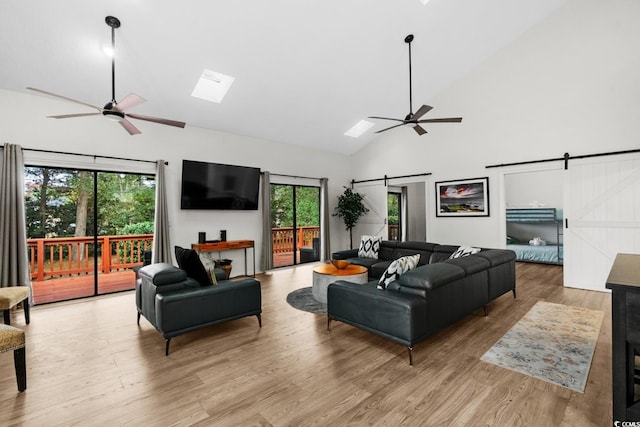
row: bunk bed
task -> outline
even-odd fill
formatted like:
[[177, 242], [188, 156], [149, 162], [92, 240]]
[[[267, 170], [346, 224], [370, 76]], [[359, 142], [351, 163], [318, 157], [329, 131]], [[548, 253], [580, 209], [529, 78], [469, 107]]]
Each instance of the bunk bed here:
[[[563, 232], [562, 223], [562, 210], [554, 208], [506, 208], [507, 234], [507, 249], [513, 250], [516, 254], [518, 261], [563, 265], [563, 251], [562, 236]], [[536, 237], [533, 235], [527, 238], [517, 238], [509, 235], [509, 223], [526, 224], [530, 224], [529, 230], [534, 235], [536, 229], [540, 231], [545, 231], [549, 234], [555, 235], [555, 242], [546, 242], [546, 244], [535, 245], [531, 244], [529, 239]]]

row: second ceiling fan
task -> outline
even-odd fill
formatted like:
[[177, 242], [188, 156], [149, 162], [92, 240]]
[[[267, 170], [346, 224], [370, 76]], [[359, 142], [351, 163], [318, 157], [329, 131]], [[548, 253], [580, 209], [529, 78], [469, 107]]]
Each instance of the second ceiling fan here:
[[433, 107], [427, 105], [423, 105], [413, 114], [412, 99], [411, 47], [411, 43], [413, 40], [414, 36], [410, 34], [405, 37], [404, 41], [408, 44], [409, 52], [409, 92], [410, 110], [404, 119], [392, 118], [386, 117], [370, 116], [369, 118], [395, 121], [400, 123], [375, 132], [376, 133], [380, 133], [401, 126], [408, 125], [413, 125], [413, 129], [420, 135], [426, 134], [428, 132], [420, 125], [424, 123], [458, 123], [462, 121], [462, 117], [452, 118], [420, 119], [423, 116], [430, 111]]

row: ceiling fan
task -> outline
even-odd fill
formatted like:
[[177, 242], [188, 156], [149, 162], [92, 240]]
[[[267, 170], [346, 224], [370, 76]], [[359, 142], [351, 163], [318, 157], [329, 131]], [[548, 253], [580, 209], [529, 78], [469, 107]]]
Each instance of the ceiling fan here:
[[126, 131], [131, 135], [141, 134], [140, 130], [133, 125], [127, 118], [130, 118], [183, 128], [185, 127], [185, 123], [177, 121], [137, 114], [127, 113], [128, 110], [147, 101], [136, 94], [131, 93], [124, 97], [120, 102], [116, 102], [115, 97], [115, 29], [120, 27], [121, 24], [118, 18], [111, 16], [106, 16], [105, 21], [111, 29], [112, 73], [111, 71], [112, 83], [112, 89], [111, 100], [102, 108], [80, 101], [39, 89], [31, 87], [27, 87], [27, 89], [40, 93], [92, 108], [98, 111], [93, 113], [84, 113], [48, 116], [46, 117], [59, 119], [102, 115], [107, 118], [119, 122]]
[[412, 86], [411, 63], [411, 43], [414, 37], [411, 33], [405, 37], [404, 41], [408, 44], [409, 50], [409, 91], [410, 111], [404, 119], [391, 118], [385, 117], [370, 116], [369, 118], [396, 121], [401, 123], [375, 132], [375, 133], [379, 133], [401, 126], [408, 124], [413, 125], [414, 130], [420, 135], [426, 134], [428, 132], [419, 124], [426, 123], [440, 123], [453, 122], [458, 123], [462, 121], [462, 117], [453, 118], [419, 119], [433, 108], [433, 107], [426, 105], [422, 105], [414, 115], [412, 105]]

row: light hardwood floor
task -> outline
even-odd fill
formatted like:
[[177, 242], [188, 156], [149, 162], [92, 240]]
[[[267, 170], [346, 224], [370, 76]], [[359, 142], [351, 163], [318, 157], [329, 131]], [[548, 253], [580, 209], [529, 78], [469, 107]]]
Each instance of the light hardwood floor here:
[[[326, 331], [326, 317], [293, 309], [284, 300], [290, 291], [310, 285], [313, 265], [285, 269], [257, 276], [262, 283], [263, 327], [259, 328], [255, 317], [230, 322], [174, 338], [171, 355], [164, 357], [164, 340], [145, 319], [138, 327], [133, 292], [85, 300], [33, 307], [30, 325], [25, 326], [22, 312], [12, 314], [12, 324], [26, 329], [28, 388], [23, 394], [17, 392], [11, 352], [0, 355], [0, 424], [38, 426], [69, 425], [135, 425], [139, 426], [190, 425], [216, 426], [365, 425], [458, 426], [611, 426], [611, 317], [610, 294], [562, 288], [562, 267], [527, 264], [517, 264], [518, 299], [506, 294], [490, 304], [488, 318], [477, 312], [414, 347], [414, 367], [409, 367], [406, 348], [339, 322], [332, 322], [332, 332]], [[480, 357], [539, 300], [603, 310], [605, 314], [585, 393], [578, 393], [480, 361]]]

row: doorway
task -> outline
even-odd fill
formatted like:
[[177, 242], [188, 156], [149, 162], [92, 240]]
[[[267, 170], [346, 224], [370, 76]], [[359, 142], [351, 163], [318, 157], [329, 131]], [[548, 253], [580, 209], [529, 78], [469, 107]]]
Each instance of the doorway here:
[[270, 184], [273, 267], [279, 267], [290, 266], [320, 260], [320, 187], [283, 184]]
[[387, 209], [388, 213], [387, 218], [388, 240], [399, 241], [403, 240], [402, 232], [403, 228], [402, 223], [403, 214], [402, 209], [402, 193], [400, 189], [396, 190], [390, 187], [387, 194]]
[[144, 251], [151, 250], [155, 203], [155, 177], [151, 175], [31, 166], [27, 166], [24, 171], [25, 185], [25, 208], [30, 268], [35, 304], [59, 301], [134, 289], [136, 276], [131, 268], [141, 264]]

